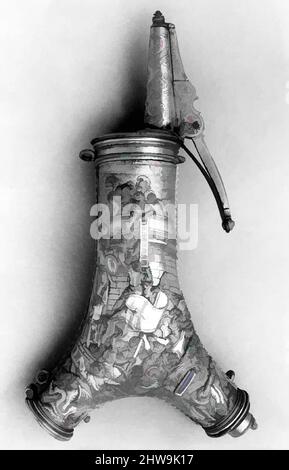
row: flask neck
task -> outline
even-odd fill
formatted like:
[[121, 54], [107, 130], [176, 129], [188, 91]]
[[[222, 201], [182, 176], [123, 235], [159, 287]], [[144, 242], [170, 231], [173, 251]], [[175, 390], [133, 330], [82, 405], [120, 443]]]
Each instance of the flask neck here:
[[[98, 209], [101, 215], [96, 219], [92, 236], [102, 230], [97, 249], [98, 257], [98, 265], [109, 277], [114, 287], [116, 297], [121, 294], [121, 289], [129, 277], [130, 286], [142, 296], [144, 290], [158, 285], [163, 275], [169, 276], [170, 286], [176, 293], [180, 292], [177, 274], [176, 261], [176, 176], [179, 159], [177, 154], [178, 146], [177, 142], [159, 139], [133, 137], [110, 139], [96, 143], [98, 184]], [[111, 309], [115, 300], [111, 298]], [[106, 306], [110, 311], [110, 303]]]

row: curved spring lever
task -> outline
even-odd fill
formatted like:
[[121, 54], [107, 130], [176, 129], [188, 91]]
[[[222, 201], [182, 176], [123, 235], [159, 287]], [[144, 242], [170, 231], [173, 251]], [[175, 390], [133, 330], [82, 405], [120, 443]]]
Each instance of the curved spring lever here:
[[181, 140], [180, 144], [181, 146], [191, 158], [197, 166], [205, 178], [209, 185], [212, 191], [216, 201], [220, 214], [222, 221], [222, 226], [224, 230], [228, 233], [234, 228], [235, 222], [232, 220], [226, 192], [220, 175], [216, 165], [208, 150], [204, 141], [201, 138], [199, 142], [203, 146], [203, 150], [204, 151], [200, 152], [193, 138], [192, 138], [195, 148], [204, 166], [203, 166], [195, 156]]

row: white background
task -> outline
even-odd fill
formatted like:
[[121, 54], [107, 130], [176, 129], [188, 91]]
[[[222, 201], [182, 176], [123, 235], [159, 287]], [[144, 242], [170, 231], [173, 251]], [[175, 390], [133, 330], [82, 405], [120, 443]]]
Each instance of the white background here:
[[[289, 377], [288, 247], [289, 97], [289, 10], [287, 1], [265, 0], [177, 0], [113, 0], [11, 0], [0, 2], [1, 72], [0, 76], [1, 110], [0, 124], [1, 134], [1, 256], [0, 260], [1, 318], [0, 424], [1, 448], [113, 449], [238, 449], [289, 448], [289, 410], [288, 399]], [[152, 13], [161, 8], [168, 21], [175, 23], [185, 69], [200, 97], [197, 105], [206, 121], [206, 140], [225, 181], [237, 227], [228, 235], [222, 231], [216, 206], [208, 186], [190, 160], [179, 167], [178, 202], [199, 203], [199, 242], [196, 250], [179, 254], [180, 281], [197, 330], [205, 345], [224, 370], [235, 369], [237, 385], [249, 391], [254, 414], [260, 427], [237, 440], [227, 436], [217, 440], [209, 439], [202, 429], [163, 402], [150, 399], [129, 399], [109, 404], [94, 412], [91, 423], [79, 425], [71, 442], [63, 443], [54, 440], [40, 428], [24, 405], [24, 389], [39, 368], [54, 365], [65, 349], [83, 314], [90, 293], [94, 247], [89, 234], [90, 208], [94, 201], [94, 167], [77, 159], [79, 151], [88, 146], [92, 138], [129, 124], [141, 110], [144, 93], [148, 41]]]

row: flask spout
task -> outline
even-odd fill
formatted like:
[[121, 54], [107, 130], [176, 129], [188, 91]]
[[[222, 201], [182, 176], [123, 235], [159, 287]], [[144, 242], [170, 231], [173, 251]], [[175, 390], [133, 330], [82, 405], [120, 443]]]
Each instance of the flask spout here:
[[[154, 15], [150, 34], [148, 64], [147, 91], [145, 110], [145, 123], [148, 127], [170, 131], [177, 135], [182, 141], [182, 147], [193, 160], [206, 179], [213, 193], [221, 216], [223, 229], [227, 232], [231, 231], [235, 225], [232, 219], [226, 190], [222, 178], [214, 160], [209, 151], [204, 138], [204, 121], [199, 111], [194, 107], [194, 103], [197, 98], [196, 90], [189, 80], [184, 70], [179, 50], [175, 25], [166, 22], [161, 12], [157, 11]], [[184, 143], [185, 138], [193, 140], [193, 152]]]

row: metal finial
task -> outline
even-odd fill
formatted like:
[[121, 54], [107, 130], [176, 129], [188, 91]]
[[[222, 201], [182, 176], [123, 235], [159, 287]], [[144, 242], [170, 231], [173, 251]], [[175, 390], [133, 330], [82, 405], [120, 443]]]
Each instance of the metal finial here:
[[152, 20], [153, 24], [156, 25], [160, 25], [165, 23], [165, 19], [162, 13], [158, 10], [154, 13]]

